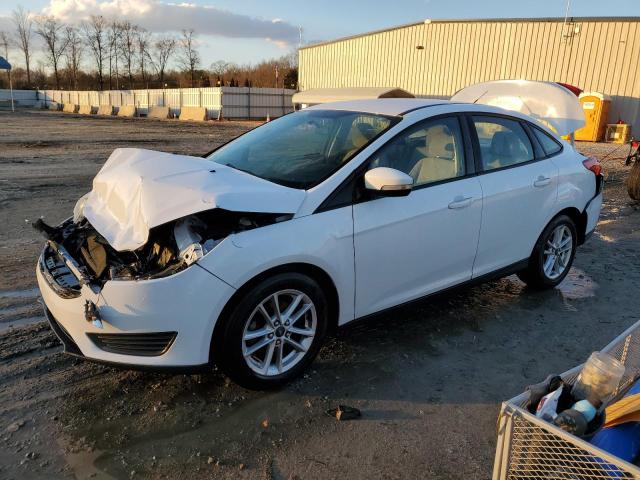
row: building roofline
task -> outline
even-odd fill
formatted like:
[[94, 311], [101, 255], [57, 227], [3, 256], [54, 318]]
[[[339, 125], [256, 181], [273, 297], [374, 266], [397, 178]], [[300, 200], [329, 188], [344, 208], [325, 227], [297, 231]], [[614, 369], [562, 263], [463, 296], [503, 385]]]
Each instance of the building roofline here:
[[[299, 50], [304, 50], [367, 36], [392, 31], [425, 24], [446, 23], [512, 23], [516, 22], [521, 23], [543, 23], [545, 22], [550, 23], [565, 22], [565, 17], [538, 17], [534, 18], [488, 18], [484, 19], [480, 18], [466, 19], [427, 19], [423, 21], [404, 24], [338, 38], [301, 47]], [[627, 16], [620, 16], [618, 17], [571, 17], [567, 18], [567, 22], [640, 22], [640, 17], [636, 16], [631, 17]]]

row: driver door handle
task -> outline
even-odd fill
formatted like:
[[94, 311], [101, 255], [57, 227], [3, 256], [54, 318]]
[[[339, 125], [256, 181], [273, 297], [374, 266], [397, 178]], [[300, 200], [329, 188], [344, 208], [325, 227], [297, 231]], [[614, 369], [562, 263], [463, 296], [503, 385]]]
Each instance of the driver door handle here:
[[543, 187], [548, 185], [551, 183], [551, 179], [552, 178], [541, 175], [533, 182], [534, 187]]
[[459, 209], [467, 207], [472, 204], [473, 197], [470, 197], [456, 196], [452, 202], [448, 204], [448, 208], [451, 209]]

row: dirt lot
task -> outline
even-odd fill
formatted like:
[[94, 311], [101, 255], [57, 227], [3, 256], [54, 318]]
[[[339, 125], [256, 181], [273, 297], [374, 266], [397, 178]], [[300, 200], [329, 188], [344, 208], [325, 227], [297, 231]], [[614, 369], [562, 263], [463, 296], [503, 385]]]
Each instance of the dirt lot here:
[[[624, 147], [608, 157], [604, 163], [608, 176], [604, 211], [596, 235], [579, 250], [572, 272], [560, 289], [541, 293], [528, 291], [514, 276], [418, 306], [397, 310], [380, 319], [342, 331], [323, 350], [308, 375], [278, 392], [249, 392], [227, 382], [221, 374], [177, 376], [121, 371], [64, 357], [59, 343], [42, 320], [33, 270], [42, 241], [29, 226], [38, 216], [53, 224], [69, 215], [76, 199], [90, 188], [91, 179], [115, 147], [133, 146], [198, 155], [253, 126], [248, 123], [215, 123], [195, 125], [163, 121], [86, 118], [41, 112], [12, 114], [0, 112], [0, 321], [0, 478], [366, 478], [490, 478], [495, 444], [495, 422], [500, 402], [552, 372], [561, 372], [578, 363], [638, 319], [640, 272], [640, 210], [627, 198], [624, 182], [628, 169], [616, 156], [627, 155]], [[325, 410], [338, 404], [354, 405], [364, 412], [361, 420], [340, 423], [325, 415]], [[613, 149], [612, 145], [579, 146], [603, 157]]]

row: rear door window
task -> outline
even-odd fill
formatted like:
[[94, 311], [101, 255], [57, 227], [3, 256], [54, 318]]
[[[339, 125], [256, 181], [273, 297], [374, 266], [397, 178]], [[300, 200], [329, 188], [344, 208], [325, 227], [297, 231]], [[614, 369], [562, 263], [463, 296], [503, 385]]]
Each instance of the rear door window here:
[[508, 167], [535, 160], [534, 151], [530, 140], [524, 129], [518, 121], [500, 117], [486, 116], [472, 116], [473, 121], [479, 141], [483, 171], [489, 171]]

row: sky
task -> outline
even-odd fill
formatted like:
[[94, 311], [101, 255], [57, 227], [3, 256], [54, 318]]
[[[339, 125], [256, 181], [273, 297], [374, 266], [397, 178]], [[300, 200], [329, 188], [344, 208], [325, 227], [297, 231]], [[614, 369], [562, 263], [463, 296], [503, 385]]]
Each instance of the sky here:
[[[253, 63], [287, 54], [299, 45], [301, 28], [303, 45], [429, 19], [509, 18], [522, 17], [564, 17], [568, 0], [397, 0], [381, 2], [368, 0], [171, 0], [0, 0], [0, 31], [14, 31], [10, 19], [11, 12], [20, 5], [34, 14], [49, 14], [71, 23], [80, 21], [91, 14], [100, 13], [106, 17], [121, 16], [158, 33], [179, 33], [182, 28], [192, 28], [196, 31], [203, 67], [220, 60], [242, 64]], [[637, 9], [638, 0], [571, 0], [570, 16], [627, 16], [640, 15]], [[19, 55], [13, 51], [13, 63], [20, 65]]]

